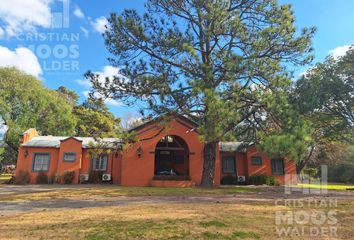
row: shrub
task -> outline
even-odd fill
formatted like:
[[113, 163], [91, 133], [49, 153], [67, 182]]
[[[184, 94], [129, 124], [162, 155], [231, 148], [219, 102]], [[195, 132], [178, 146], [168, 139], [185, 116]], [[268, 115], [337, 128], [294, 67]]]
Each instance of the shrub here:
[[37, 175], [36, 179], [36, 183], [39, 184], [48, 184], [48, 177], [46, 173], [41, 172]]
[[75, 174], [75, 172], [73, 171], [66, 171], [62, 176], [62, 181], [66, 184], [71, 184], [73, 181]]
[[248, 180], [249, 184], [258, 185], [266, 184], [267, 185], [279, 185], [278, 181], [277, 180], [274, 176], [269, 176], [262, 174], [258, 174], [250, 176]]
[[266, 176], [266, 184], [272, 186], [278, 186], [279, 184], [278, 180], [273, 176]]
[[233, 176], [224, 176], [223, 178], [222, 176], [221, 183], [223, 185], [235, 185], [239, 182], [237, 182], [237, 178]]
[[353, 175], [354, 169], [354, 165], [348, 164], [341, 164], [339, 165], [333, 165], [329, 166], [328, 171], [328, 180], [329, 182], [348, 183], [354, 183], [354, 173]]
[[94, 171], [89, 174], [89, 178], [88, 182], [91, 183], [97, 184], [98, 183], [102, 183], [102, 178], [103, 172], [99, 171]]
[[30, 181], [30, 176], [29, 172], [25, 171], [19, 171], [19, 172], [16, 177], [16, 184], [22, 185], [24, 184], [28, 184]]
[[304, 168], [302, 172], [310, 177], [310, 179], [315, 179], [319, 177], [319, 172], [317, 168], [306, 168], [305, 170]]

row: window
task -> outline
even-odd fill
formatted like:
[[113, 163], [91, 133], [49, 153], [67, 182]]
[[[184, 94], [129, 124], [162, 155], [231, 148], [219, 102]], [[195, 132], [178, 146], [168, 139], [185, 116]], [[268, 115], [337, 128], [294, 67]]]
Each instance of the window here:
[[72, 162], [76, 161], [76, 153], [72, 152], [65, 152], [64, 155], [64, 161]]
[[36, 153], [34, 154], [33, 167], [33, 171], [44, 172], [48, 171], [49, 169], [50, 158], [50, 154], [48, 153]]
[[175, 164], [184, 164], [184, 156], [182, 155], [179, 155], [175, 156]]
[[223, 157], [222, 160], [222, 167], [223, 173], [235, 173], [235, 158], [231, 156], [229, 157]]
[[284, 175], [284, 163], [283, 159], [279, 158], [277, 159], [271, 159], [272, 173], [274, 175]]
[[251, 160], [251, 164], [254, 165], [262, 165], [262, 158], [260, 157], [252, 157]]
[[108, 155], [106, 154], [102, 154], [104, 155], [100, 155], [98, 158], [94, 159], [93, 160], [93, 170], [98, 171], [106, 171], [107, 169]]

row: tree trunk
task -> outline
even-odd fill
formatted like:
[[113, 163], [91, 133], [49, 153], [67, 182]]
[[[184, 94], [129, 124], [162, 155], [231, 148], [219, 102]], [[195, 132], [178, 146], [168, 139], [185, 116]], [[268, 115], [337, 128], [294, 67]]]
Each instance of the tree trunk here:
[[303, 161], [301, 161], [297, 163], [296, 166], [296, 173], [299, 175], [304, 167], [305, 167], [305, 162]]
[[201, 185], [203, 187], [213, 187], [214, 184], [215, 170], [216, 152], [217, 142], [209, 142], [204, 144], [204, 152], [203, 171]]
[[302, 160], [297, 163], [296, 164], [296, 173], [299, 175], [304, 167], [305, 167], [307, 163], [308, 163], [314, 152], [315, 148], [314, 146], [311, 146], [311, 149], [307, 157], [305, 158], [307, 159]]

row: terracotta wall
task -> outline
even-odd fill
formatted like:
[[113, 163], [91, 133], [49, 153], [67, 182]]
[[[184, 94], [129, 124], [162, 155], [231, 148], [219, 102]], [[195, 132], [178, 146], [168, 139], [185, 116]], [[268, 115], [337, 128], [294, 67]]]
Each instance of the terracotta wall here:
[[[153, 123], [138, 132], [138, 136], [139, 142], [132, 145], [123, 153], [122, 162], [121, 184], [129, 186], [151, 186], [154, 175], [155, 148], [160, 139], [167, 135], [176, 135], [183, 139], [187, 144], [190, 151], [189, 158], [189, 170], [191, 181], [198, 186], [201, 182], [201, 180], [203, 165], [203, 145], [198, 138], [198, 133], [191, 131], [193, 127], [179, 119], [174, 119], [170, 121], [168, 128], [163, 129], [158, 123]], [[215, 179], [215, 185], [220, 185], [220, 162], [219, 155], [217, 153]], [[141, 157], [138, 157], [137, 150], [140, 146], [142, 153]]]
[[50, 154], [50, 158], [49, 171], [45, 173], [47, 174], [49, 178], [53, 178], [55, 175], [57, 171], [58, 159], [59, 153], [59, 149], [55, 148], [44, 148], [20, 147], [18, 157], [16, 170], [16, 174], [17, 176], [20, 171], [22, 171], [30, 173], [30, 183], [34, 184], [35, 182], [36, 184], [36, 178], [39, 172], [34, 172], [33, 169], [34, 154], [37, 153], [48, 153]]
[[[163, 182], [153, 181], [155, 164], [155, 148], [160, 139], [167, 135], [174, 135], [183, 139], [188, 147], [189, 151], [188, 159], [189, 173], [191, 181], [179, 182], [184, 186], [200, 185], [201, 181], [203, 166], [203, 143], [199, 141], [199, 136], [197, 132], [192, 130], [193, 126], [179, 118], [171, 120], [167, 127], [164, 128], [156, 122], [148, 125], [138, 131], [138, 142], [132, 145], [121, 154], [109, 154], [108, 159], [108, 165], [106, 173], [112, 174], [113, 182], [117, 184], [128, 186], [141, 186], [174, 185], [178, 186], [179, 183], [171, 181], [167, 185]], [[20, 147], [17, 164], [17, 174], [20, 170], [29, 172], [31, 175], [31, 183], [35, 183], [38, 173], [33, 172], [33, 163], [34, 153], [50, 153], [50, 167], [47, 173], [49, 177], [53, 177], [56, 173], [59, 177], [66, 171], [75, 171], [75, 176], [74, 183], [78, 183], [80, 174], [88, 174], [91, 170], [92, 165], [88, 148], [83, 150], [81, 142], [74, 138], [69, 138], [61, 142], [60, 148], [42, 148]], [[219, 153], [219, 149], [217, 146], [216, 153], [215, 186], [220, 185], [220, 178], [229, 174], [222, 173], [222, 167], [221, 156], [235, 156], [237, 170], [235, 175], [248, 177], [255, 174], [261, 174], [272, 175], [271, 162], [269, 158], [252, 146], [247, 151], [247, 153], [231, 153], [223, 152]], [[285, 169], [285, 173], [292, 174], [296, 173], [295, 162], [286, 160], [284, 161]], [[75, 162], [64, 162], [63, 157], [65, 152], [76, 152], [77, 158]], [[29, 129], [23, 136], [21, 140], [25, 142], [34, 136], [39, 135], [34, 129]], [[262, 157], [262, 166], [255, 166], [250, 163], [253, 156], [258, 156]], [[275, 177], [282, 183], [284, 182], [284, 175]], [[143, 154], [139, 157], [136, 150], [140, 147]]]
[[[232, 177], [241, 176], [248, 176], [247, 163], [246, 153], [236, 152], [220, 152], [220, 170], [221, 178], [228, 176], [234, 176]], [[222, 159], [223, 157], [227, 157], [229, 156], [234, 157], [235, 161], [236, 171], [234, 174], [230, 173], [224, 173], [222, 169]]]
[[[261, 152], [254, 146], [251, 146], [247, 151], [247, 160], [248, 176], [251, 176], [257, 174], [262, 174], [272, 176], [271, 159]], [[287, 159], [284, 159], [284, 174], [296, 174], [296, 166], [294, 161], [291, 161]], [[262, 159], [262, 164], [263, 165], [259, 166], [252, 165], [251, 160], [252, 157], [261, 157]], [[274, 175], [278, 180], [280, 183], [284, 183], [284, 176], [286, 175]]]
[[[113, 183], [120, 184], [120, 175], [121, 166], [120, 168], [121, 162], [121, 154], [110, 153], [108, 152], [107, 151], [108, 157], [107, 171], [102, 172], [104, 173], [111, 174], [112, 179]], [[91, 172], [92, 168], [92, 161], [90, 155], [90, 149], [82, 149], [82, 162], [80, 174], [88, 174]]]
[[[82, 163], [82, 142], [74, 138], [69, 138], [62, 141], [61, 142], [59, 152], [59, 156], [58, 167], [57, 172], [58, 176], [62, 176], [66, 171], [74, 171], [75, 173], [73, 181], [73, 183], [79, 183], [79, 179], [80, 171]], [[71, 162], [67, 161], [64, 161], [64, 154], [67, 152], [72, 152], [76, 153], [76, 160]]]

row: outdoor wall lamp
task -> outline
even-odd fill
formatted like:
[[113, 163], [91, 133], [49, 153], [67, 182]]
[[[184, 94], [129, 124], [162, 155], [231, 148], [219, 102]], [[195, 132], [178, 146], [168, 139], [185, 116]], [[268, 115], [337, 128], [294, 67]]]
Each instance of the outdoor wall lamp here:
[[142, 153], [142, 147], [141, 149], [140, 145], [136, 151], [137, 154], [139, 158], [141, 157]]
[[28, 155], [28, 150], [25, 150], [24, 155], [26, 158]]

